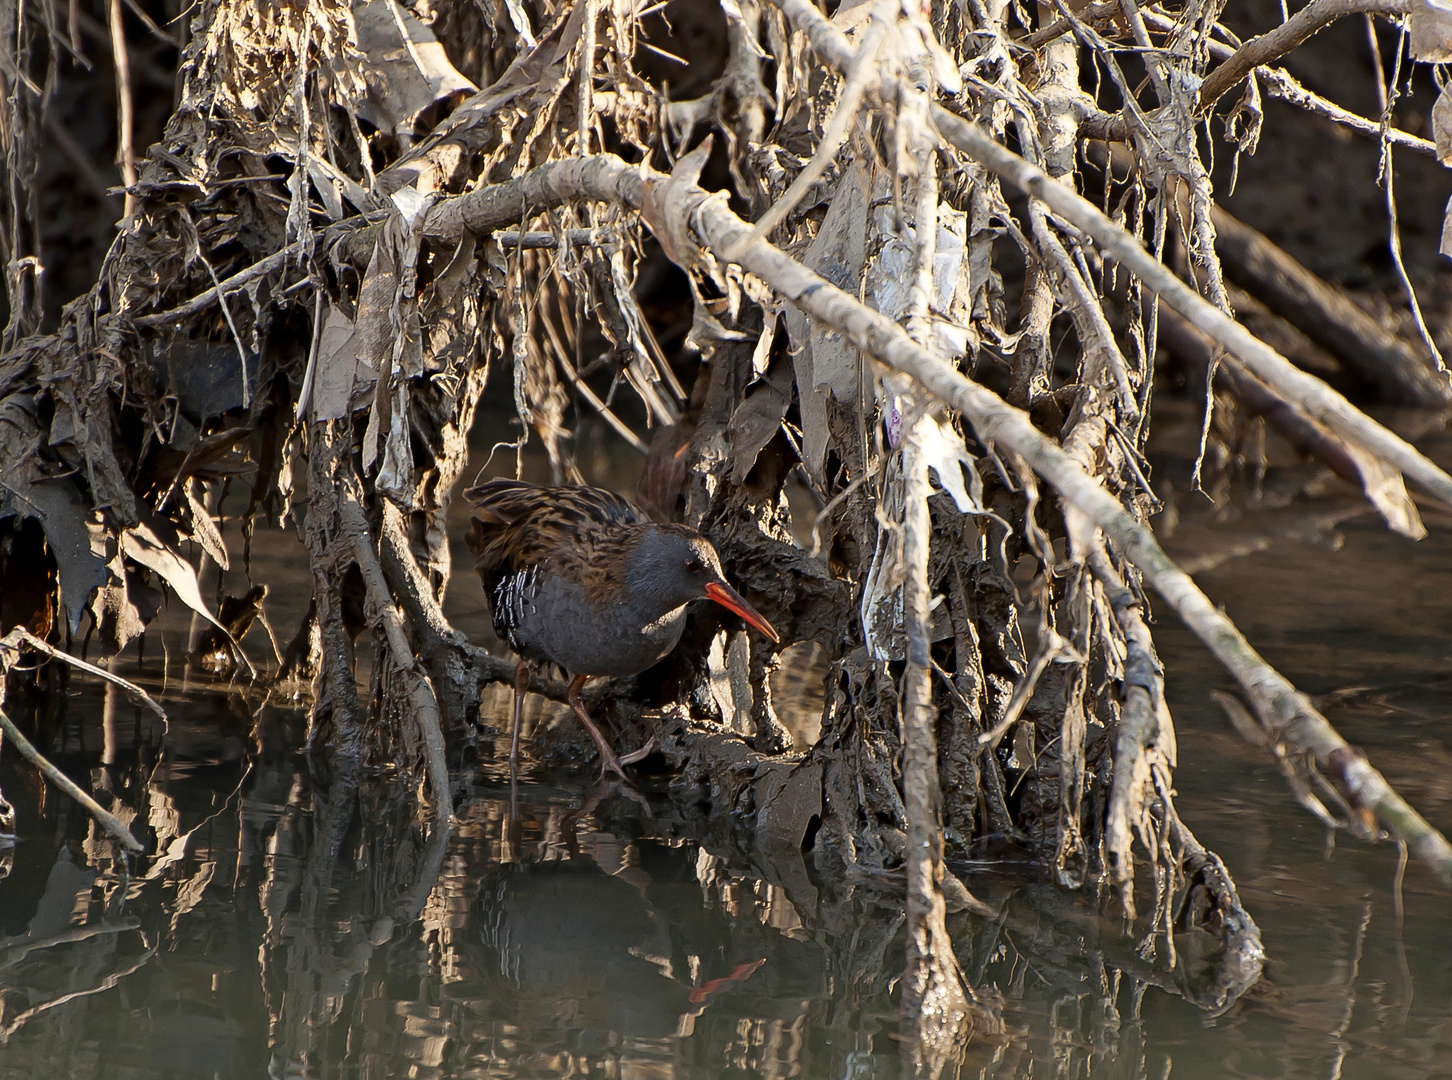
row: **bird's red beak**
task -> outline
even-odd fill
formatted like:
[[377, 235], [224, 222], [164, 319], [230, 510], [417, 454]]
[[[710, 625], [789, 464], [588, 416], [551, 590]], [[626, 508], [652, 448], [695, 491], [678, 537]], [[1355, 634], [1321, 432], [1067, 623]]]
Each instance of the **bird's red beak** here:
[[730, 586], [722, 582], [707, 582], [704, 588], [709, 598], [737, 614], [749, 624], [775, 642], [779, 642], [779, 636], [766, 619]]

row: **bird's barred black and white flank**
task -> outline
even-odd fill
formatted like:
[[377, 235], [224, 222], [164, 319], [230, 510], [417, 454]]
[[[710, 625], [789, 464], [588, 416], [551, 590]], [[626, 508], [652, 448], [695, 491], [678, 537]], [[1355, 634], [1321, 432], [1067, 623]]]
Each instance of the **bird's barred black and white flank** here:
[[519, 570], [502, 574], [492, 597], [492, 622], [496, 635], [517, 651], [521, 647], [515, 633], [524, 623], [533, 610], [540, 583], [540, 570], [538, 565], [530, 565]]

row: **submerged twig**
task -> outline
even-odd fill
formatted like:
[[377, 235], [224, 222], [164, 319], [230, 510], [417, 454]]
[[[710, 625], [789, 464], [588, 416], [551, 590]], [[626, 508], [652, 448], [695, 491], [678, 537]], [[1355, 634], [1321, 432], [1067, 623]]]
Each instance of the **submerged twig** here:
[[129, 851], [136, 853], [144, 852], [145, 848], [134, 836], [122, 821], [104, 808], [41, 754], [19, 730], [3, 709], [0, 709], [0, 731], [13, 742], [22, 755], [36, 767], [44, 777], [82, 806], [106, 831]]
[[[72, 655], [51, 645], [22, 627], [17, 627], [0, 639], [0, 650], [16, 651], [22, 646], [61, 661], [116, 685], [163, 720], [168, 719], [165, 710], [141, 687], [107, 670]], [[4, 670], [9, 664], [0, 656], [0, 671]]]

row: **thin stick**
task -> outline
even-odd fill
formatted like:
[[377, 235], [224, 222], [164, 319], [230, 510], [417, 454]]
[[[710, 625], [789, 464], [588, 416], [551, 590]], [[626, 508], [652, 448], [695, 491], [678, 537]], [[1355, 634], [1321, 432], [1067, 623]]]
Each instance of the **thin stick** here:
[[556, 350], [559, 365], [581, 396], [627, 444], [642, 454], [649, 454], [649, 448], [595, 393], [569, 362]]
[[[1343, 108], [1307, 89], [1290, 74], [1279, 68], [1265, 67], [1257, 70], [1257, 74], [1269, 94], [1357, 133], [1371, 137], [1383, 137], [1382, 125]], [[1387, 142], [1433, 158], [1437, 156], [1436, 144], [1430, 140], [1412, 135], [1399, 129], [1387, 126], [1383, 135]]]
[[22, 755], [36, 767], [44, 777], [87, 810], [98, 823], [129, 851], [140, 854], [145, 851], [144, 847], [132, 834], [121, 820], [106, 810], [41, 754], [19, 730], [4, 711], [0, 708], [0, 729], [15, 745]]
[[1384, 184], [1389, 223], [1389, 245], [1394, 266], [1405, 293], [1419, 335], [1434, 359], [1438, 372], [1446, 374], [1442, 356], [1433, 339], [1424, 319], [1419, 302], [1405, 267], [1394, 187], [1394, 166], [1391, 147], [1384, 131], [1389, 128], [1392, 110], [1398, 95], [1397, 84], [1400, 77], [1402, 58], [1408, 35], [1405, 29], [1398, 35], [1394, 67], [1389, 84], [1386, 78], [1373, 20], [1368, 14], [1365, 19], [1381, 110], [1379, 172]]
[[593, 101], [592, 103], [594, 63], [596, 48], [596, 24], [598, 16], [598, 0], [583, 0], [586, 6], [581, 34], [580, 57], [577, 72], [578, 84], [578, 113], [577, 152], [582, 158], [590, 153], [590, 129], [592, 125]]
[[1405, 15], [1410, 9], [1409, 0], [1313, 0], [1279, 27], [1247, 42], [1232, 54], [1228, 60], [1209, 74], [1201, 85], [1199, 96], [1199, 109], [1206, 112], [1222, 96], [1257, 68], [1272, 62], [1289, 53], [1324, 27], [1340, 18], [1355, 14]]
[[[0, 640], [0, 649], [17, 650], [22, 645], [110, 682], [127, 692], [137, 703], [142, 704], [164, 721], [168, 718], [163, 708], [143, 688], [100, 667], [91, 664], [51, 645], [31, 633], [25, 627], [17, 627]], [[6, 665], [0, 658], [0, 670]]]
[[580, 228], [565, 230], [563, 235], [545, 231], [496, 231], [492, 238], [502, 246], [523, 248], [529, 250], [555, 248], [566, 242], [571, 246], [598, 246], [619, 238], [618, 229], [605, 229]]
[[118, 146], [117, 157], [126, 191], [124, 199], [124, 217], [129, 220], [135, 211], [136, 199], [131, 190], [136, 183], [136, 175], [133, 142], [133, 108], [130, 66], [121, 17], [121, 0], [108, 0], [107, 10], [109, 31], [112, 47], [118, 98]]
[[284, 266], [293, 256], [312, 247], [312, 241], [299, 241], [280, 250], [226, 279], [218, 281], [213, 274], [214, 286], [181, 305], [168, 311], [139, 317], [132, 320], [133, 325], [146, 328], [161, 327], [174, 323], [205, 310], [218, 301], [224, 293], [237, 291], [256, 279]]
[[[902, 447], [904, 498], [902, 523], [903, 607], [907, 665], [903, 676], [901, 715], [903, 805], [907, 820], [908, 843], [904, 863], [908, 925], [903, 1005], [913, 1042], [904, 1047], [922, 1071], [935, 1072], [964, 1030], [968, 1015], [967, 993], [946, 927], [943, 889], [943, 835], [936, 732], [937, 716], [932, 700], [930, 587], [928, 577], [932, 523], [927, 500], [932, 493], [922, 441], [936, 421], [925, 412], [931, 401], [921, 388], [897, 375], [908, 415]], [[911, 125], [918, 176], [918, 196], [915, 209], [915, 265], [908, 306], [908, 327], [925, 348], [932, 339], [930, 313], [938, 225], [939, 193], [935, 142], [926, 120], [925, 95], [915, 88], [904, 96], [910, 104], [899, 115], [899, 124], [909, 124], [909, 109], [917, 122]]]
[[248, 353], [228, 304], [221, 284], [211, 263], [198, 247], [198, 256], [214, 284], [214, 290], [238, 352], [241, 382], [241, 404], [244, 409], [251, 407], [251, 396], [247, 369]]

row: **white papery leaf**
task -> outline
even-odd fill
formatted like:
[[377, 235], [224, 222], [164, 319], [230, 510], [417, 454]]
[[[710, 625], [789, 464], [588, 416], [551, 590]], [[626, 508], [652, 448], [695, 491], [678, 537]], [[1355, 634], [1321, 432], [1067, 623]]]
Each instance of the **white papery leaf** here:
[[[961, 513], [983, 513], [981, 480], [975, 467], [975, 459], [968, 451], [961, 435], [946, 422], [927, 415], [917, 422], [914, 434], [918, 455], [937, 476], [939, 485], [951, 495]], [[965, 485], [965, 470], [968, 481]]]
[[1424, 538], [1428, 533], [1415, 506], [1406, 490], [1402, 474], [1392, 464], [1348, 441], [1344, 445], [1360, 473], [1364, 493], [1393, 530], [1414, 540]]

